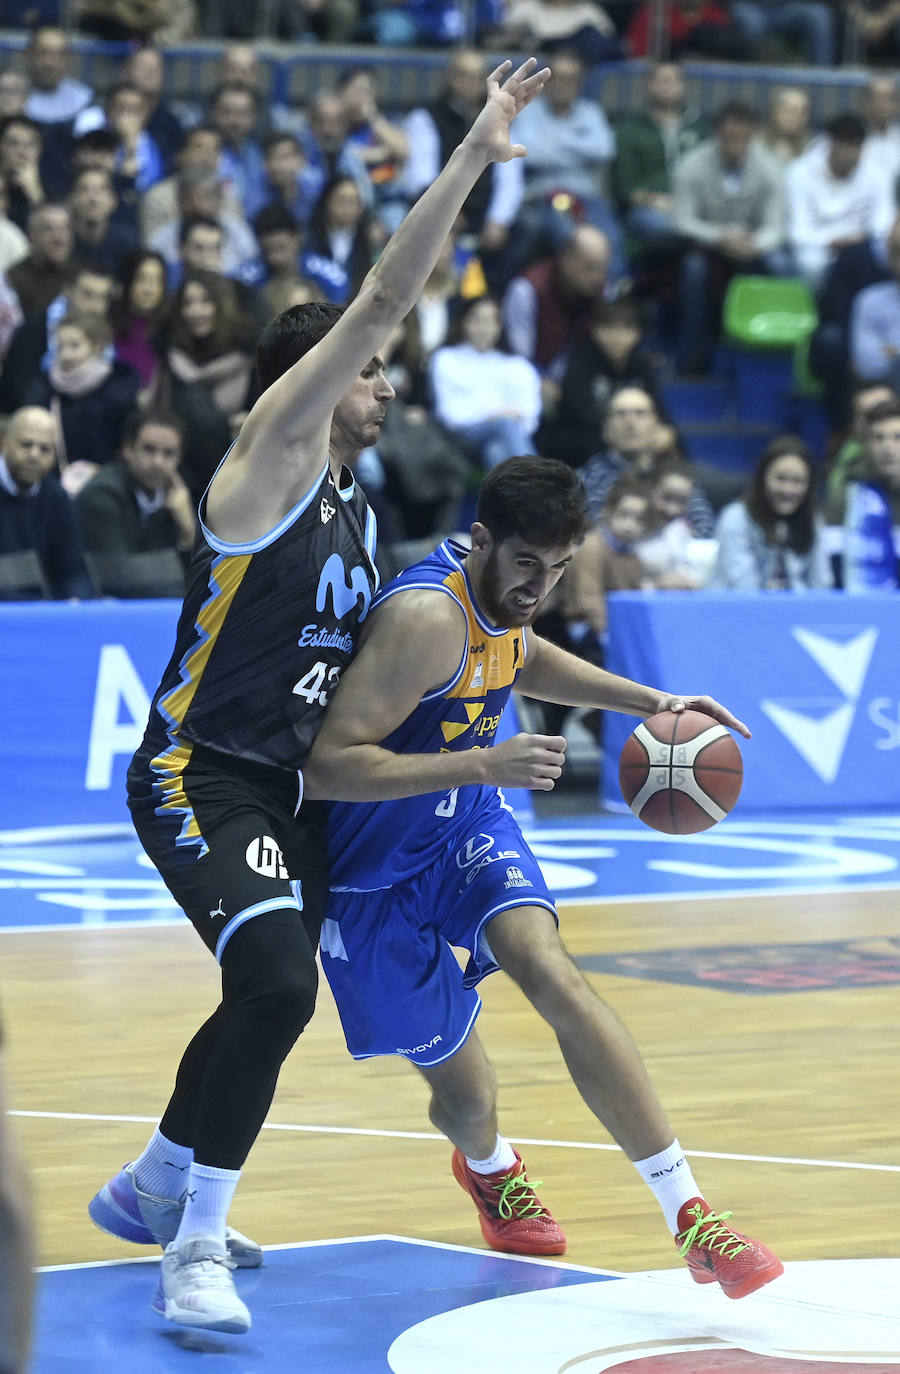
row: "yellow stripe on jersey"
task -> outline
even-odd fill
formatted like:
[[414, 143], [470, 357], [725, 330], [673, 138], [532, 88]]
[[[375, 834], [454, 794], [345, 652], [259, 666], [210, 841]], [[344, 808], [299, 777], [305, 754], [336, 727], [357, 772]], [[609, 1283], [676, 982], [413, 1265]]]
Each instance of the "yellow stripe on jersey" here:
[[196, 617], [198, 640], [181, 664], [181, 683], [158, 702], [158, 708], [166, 721], [171, 746], [152, 760], [151, 766], [163, 797], [158, 810], [184, 814], [184, 819], [177, 843], [203, 842], [200, 830], [184, 790], [182, 778], [192, 754], [192, 744], [178, 742], [178, 731], [184, 721], [232, 604], [250, 564], [253, 554], [220, 556], [211, 565], [211, 594]]
[[[489, 691], [507, 687], [512, 684], [524, 660], [521, 630], [512, 630], [500, 635], [490, 635], [479, 625], [463, 572], [454, 571], [443, 581], [460, 601], [466, 613], [469, 645], [468, 660], [458, 681], [447, 693], [448, 699], [484, 697]], [[470, 718], [470, 724], [477, 718], [477, 714]]]

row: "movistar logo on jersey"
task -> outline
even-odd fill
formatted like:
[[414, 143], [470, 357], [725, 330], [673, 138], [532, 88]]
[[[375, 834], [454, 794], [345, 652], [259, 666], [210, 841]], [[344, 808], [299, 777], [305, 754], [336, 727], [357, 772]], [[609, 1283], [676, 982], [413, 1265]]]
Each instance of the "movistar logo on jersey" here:
[[369, 578], [364, 568], [358, 564], [350, 570], [349, 581], [344, 563], [339, 554], [335, 553], [328, 558], [321, 571], [316, 594], [316, 610], [321, 613], [325, 610], [330, 592], [334, 613], [339, 620], [355, 609], [361, 599], [360, 619], [364, 619], [373, 598]]
[[330, 647], [337, 648], [346, 653], [352, 653], [354, 646], [354, 641], [351, 635], [338, 629], [326, 629], [313, 623], [304, 626], [298, 640], [299, 647]]

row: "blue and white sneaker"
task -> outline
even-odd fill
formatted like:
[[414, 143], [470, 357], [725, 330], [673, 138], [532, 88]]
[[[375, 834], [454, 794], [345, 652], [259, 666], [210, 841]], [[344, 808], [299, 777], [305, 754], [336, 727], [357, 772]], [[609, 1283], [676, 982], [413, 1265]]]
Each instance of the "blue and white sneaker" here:
[[[126, 1164], [121, 1171], [100, 1189], [88, 1205], [89, 1217], [99, 1229], [121, 1240], [144, 1245], [158, 1245], [165, 1249], [174, 1239], [179, 1227], [183, 1210], [183, 1202], [158, 1198], [141, 1191], [137, 1186], [131, 1164]], [[226, 1242], [228, 1258], [233, 1266], [239, 1268], [257, 1268], [263, 1263], [263, 1252], [258, 1244], [229, 1226], [226, 1230]]]
[[251, 1319], [249, 1310], [237, 1294], [231, 1274], [234, 1265], [220, 1241], [213, 1237], [194, 1236], [186, 1238], [179, 1246], [174, 1241], [166, 1247], [160, 1268], [160, 1279], [151, 1306], [169, 1321], [182, 1326], [242, 1334], [250, 1329]]

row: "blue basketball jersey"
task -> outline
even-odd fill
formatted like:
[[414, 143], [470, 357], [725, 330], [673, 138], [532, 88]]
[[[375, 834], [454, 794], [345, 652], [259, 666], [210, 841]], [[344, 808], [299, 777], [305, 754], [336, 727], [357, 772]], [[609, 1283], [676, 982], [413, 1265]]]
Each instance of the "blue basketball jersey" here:
[[[462, 610], [466, 624], [466, 642], [452, 678], [428, 693], [404, 722], [381, 743], [397, 754], [451, 752], [492, 746], [510, 692], [525, 661], [528, 646], [524, 628], [506, 629], [493, 626], [478, 606], [465, 570], [466, 548], [448, 539], [429, 557], [401, 573], [374, 599], [373, 610], [390, 598], [409, 590], [433, 589], [452, 598]], [[406, 880], [433, 862], [497, 790], [493, 787], [470, 786], [398, 800], [373, 803], [335, 803], [330, 811], [329, 842], [333, 890], [375, 890]]]

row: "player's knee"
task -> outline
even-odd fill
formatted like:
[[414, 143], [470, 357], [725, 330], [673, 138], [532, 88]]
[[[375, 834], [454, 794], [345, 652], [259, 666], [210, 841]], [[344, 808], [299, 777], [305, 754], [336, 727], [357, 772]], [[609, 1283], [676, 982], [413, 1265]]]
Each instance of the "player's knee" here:
[[314, 961], [300, 965], [281, 966], [270, 971], [266, 979], [261, 981], [251, 990], [245, 990], [241, 999], [243, 1016], [252, 1022], [255, 1033], [285, 1057], [311, 1018], [315, 1005], [318, 979]]
[[581, 973], [564, 947], [560, 945], [547, 955], [534, 957], [522, 968], [516, 979], [522, 991], [535, 1008], [548, 1020], [562, 1012], [576, 1000], [581, 1000], [586, 994], [592, 995]]
[[[226, 1003], [248, 1023], [248, 1033], [286, 1054], [311, 1018], [315, 1005], [318, 981], [314, 952], [303, 928], [265, 923], [261, 920], [247, 923], [234, 937], [234, 947], [228, 946], [223, 957], [223, 989]], [[246, 930], [246, 939], [237, 940]]]

